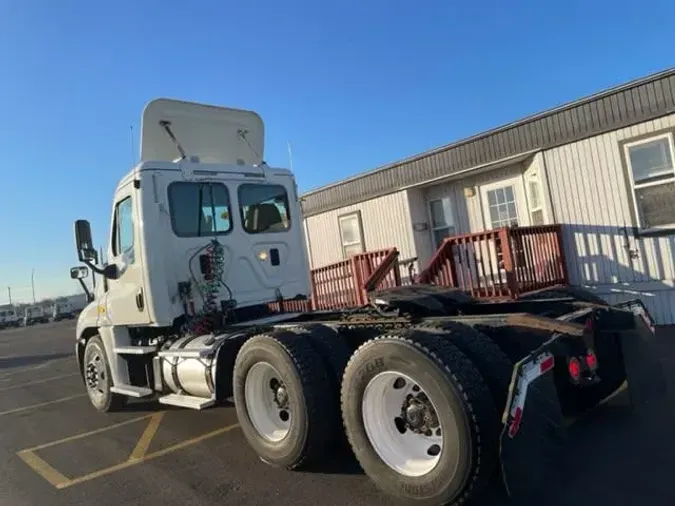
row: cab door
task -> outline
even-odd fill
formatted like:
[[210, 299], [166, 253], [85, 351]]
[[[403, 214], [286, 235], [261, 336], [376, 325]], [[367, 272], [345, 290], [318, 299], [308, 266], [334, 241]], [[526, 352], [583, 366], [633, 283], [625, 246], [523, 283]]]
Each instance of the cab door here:
[[114, 325], [136, 325], [149, 323], [149, 317], [144, 286], [143, 264], [141, 256], [142, 250], [140, 242], [141, 236], [139, 226], [139, 203], [134, 192], [133, 184], [130, 182], [118, 190], [113, 211], [112, 228], [108, 254], [109, 262], [117, 265], [118, 275], [115, 279], [107, 279], [106, 307], [107, 319]]
[[236, 193], [237, 210], [239, 225], [236, 236], [241, 253], [232, 267], [229, 275], [238, 281], [237, 286], [241, 287], [244, 297], [250, 301], [270, 301], [280, 295], [286, 298], [309, 294], [309, 286], [306, 253], [302, 232], [302, 221], [292, 179], [279, 177], [271, 181], [242, 183], [237, 186]]

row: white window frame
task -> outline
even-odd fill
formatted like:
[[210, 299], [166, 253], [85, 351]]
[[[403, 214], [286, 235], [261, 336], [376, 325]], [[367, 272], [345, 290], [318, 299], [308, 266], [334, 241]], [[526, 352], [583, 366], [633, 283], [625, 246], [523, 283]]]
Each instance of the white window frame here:
[[[458, 234], [456, 221], [455, 218], [455, 214], [452, 203], [452, 199], [448, 196], [429, 199], [427, 203], [427, 208], [429, 223], [429, 227], [432, 244], [435, 250], [441, 245], [436, 243], [435, 232], [441, 230], [448, 229], [449, 233], [448, 238]], [[435, 202], [441, 202], [445, 217], [446, 225], [442, 226], [434, 226], [434, 222], [432, 210], [432, 204]]]
[[[338, 224], [341, 246], [344, 260], [351, 257], [346, 253], [346, 248], [351, 246], [360, 245], [360, 253], [365, 252], [365, 247], [362, 220], [360, 211], [355, 211], [338, 216]], [[343, 222], [355, 219], [356, 221], [359, 239], [356, 241], [346, 242], [344, 238], [343, 227]]]
[[[624, 156], [626, 165], [628, 181], [630, 185], [631, 199], [633, 206], [633, 210], [638, 228], [647, 231], [656, 231], [671, 230], [675, 229], [675, 221], [667, 225], [659, 225], [647, 227], [643, 223], [636, 193], [636, 190], [649, 187], [670, 184], [675, 184], [675, 142], [672, 132], [665, 132], [647, 137], [643, 137], [638, 140], [627, 142], [623, 144]], [[658, 140], [666, 138], [670, 151], [673, 172], [671, 177], [667, 179], [654, 182], [636, 184], [631, 163], [630, 152], [630, 148]]]
[[520, 213], [518, 207], [518, 198], [517, 189], [515, 183], [508, 182], [491, 187], [485, 189], [486, 207], [487, 213], [488, 211], [487, 220], [489, 225], [489, 229], [496, 229], [511, 225], [503, 224], [495, 228], [491, 218], [490, 209], [489, 197], [489, 193], [500, 190], [504, 190], [509, 187], [512, 189], [513, 198], [513, 202], [516, 212], [516, 223], [520, 224], [521, 220]]
[[[541, 212], [543, 219], [545, 225], [547, 221], [547, 217], [544, 202], [543, 186], [538, 172], [535, 172], [524, 176], [525, 181], [524, 182], [528, 205], [528, 211], [530, 215], [530, 222], [534, 224], [534, 213]], [[539, 205], [535, 206], [533, 201], [532, 188], [533, 184], [536, 188], [537, 194], [539, 198]], [[516, 211], [518, 214], [518, 210], [516, 207]]]

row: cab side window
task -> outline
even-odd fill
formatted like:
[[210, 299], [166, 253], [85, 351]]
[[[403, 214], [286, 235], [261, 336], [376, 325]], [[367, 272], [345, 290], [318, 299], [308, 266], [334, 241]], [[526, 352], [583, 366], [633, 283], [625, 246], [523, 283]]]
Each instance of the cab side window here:
[[113, 232], [114, 236], [112, 246], [114, 255], [129, 254], [129, 261], [133, 263], [133, 255], [128, 253], [133, 253], [134, 237], [134, 226], [132, 208], [132, 201], [130, 196], [117, 203], [115, 211], [115, 224]]

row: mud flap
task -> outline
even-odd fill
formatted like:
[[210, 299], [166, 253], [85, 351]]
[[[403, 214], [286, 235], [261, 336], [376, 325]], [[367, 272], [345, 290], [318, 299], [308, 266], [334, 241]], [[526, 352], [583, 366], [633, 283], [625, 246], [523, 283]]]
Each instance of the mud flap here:
[[617, 307], [633, 312], [635, 325], [633, 329], [620, 332], [620, 344], [626, 375], [630, 402], [636, 412], [643, 416], [649, 417], [662, 413], [667, 397], [667, 383], [658, 348], [653, 320], [640, 300], [635, 300], [618, 305]]
[[538, 494], [542, 493], [542, 483], [556, 478], [565, 434], [564, 420], [559, 401], [552, 371], [553, 355], [541, 349], [522, 360], [515, 366], [503, 419], [503, 428], [500, 438], [500, 457], [502, 476], [507, 493], [518, 505], [522, 501], [535, 499]]

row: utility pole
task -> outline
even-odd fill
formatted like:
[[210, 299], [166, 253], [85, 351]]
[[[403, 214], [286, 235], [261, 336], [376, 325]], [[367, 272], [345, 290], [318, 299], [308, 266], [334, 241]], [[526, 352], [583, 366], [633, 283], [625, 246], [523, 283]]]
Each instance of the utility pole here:
[[36, 302], [35, 294], [34, 277], [34, 267], [31, 271], [31, 282], [32, 292], [33, 304], [37, 303]]
[[8, 289], [9, 303], [11, 306], [12, 304], [11, 291], [11, 287], [9, 286], [6, 288]]

